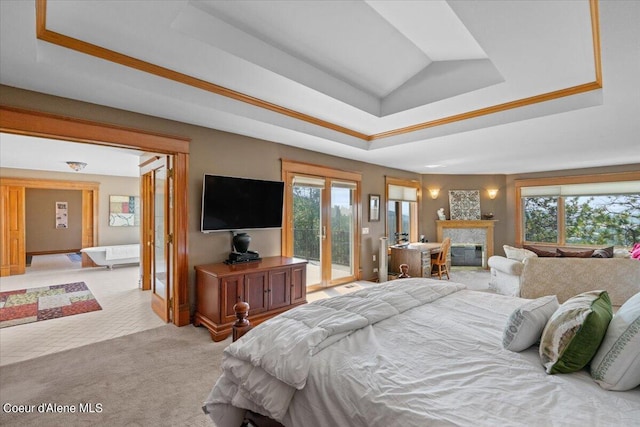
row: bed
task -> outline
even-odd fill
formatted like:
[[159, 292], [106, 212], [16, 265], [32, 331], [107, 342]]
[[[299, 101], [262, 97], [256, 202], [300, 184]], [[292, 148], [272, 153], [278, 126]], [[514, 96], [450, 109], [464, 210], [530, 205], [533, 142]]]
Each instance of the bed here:
[[419, 426], [438, 425], [480, 426], [489, 425], [529, 426], [534, 425], [625, 426], [640, 424], [640, 388], [622, 392], [608, 391], [596, 384], [586, 369], [569, 374], [548, 375], [542, 366], [537, 344], [521, 352], [506, 351], [502, 345], [504, 326], [514, 309], [529, 301], [521, 298], [468, 290], [461, 284], [428, 279], [395, 280], [352, 293], [298, 307], [261, 324], [225, 349], [222, 373], [202, 407], [218, 427], [239, 427], [247, 410], [264, 415], [286, 426]]

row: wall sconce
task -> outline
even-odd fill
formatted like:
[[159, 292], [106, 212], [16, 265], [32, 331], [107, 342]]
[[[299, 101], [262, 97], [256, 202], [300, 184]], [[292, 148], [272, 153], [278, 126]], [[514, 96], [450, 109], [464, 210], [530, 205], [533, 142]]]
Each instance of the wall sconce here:
[[428, 190], [431, 196], [431, 198], [435, 200], [438, 197], [440, 189], [436, 188], [434, 189], [430, 189]]
[[492, 200], [496, 198], [498, 191], [498, 189], [488, 189], [487, 191], [490, 199], [492, 199]]
[[87, 163], [75, 161], [67, 161], [66, 163], [68, 164], [70, 168], [77, 172], [83, 169], [87, 166]]

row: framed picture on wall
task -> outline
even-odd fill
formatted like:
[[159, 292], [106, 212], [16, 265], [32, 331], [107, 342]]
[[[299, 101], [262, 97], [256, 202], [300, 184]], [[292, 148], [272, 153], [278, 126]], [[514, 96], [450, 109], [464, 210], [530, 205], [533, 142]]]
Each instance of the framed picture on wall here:
[[380, 195], [370, 194], [369, 197], [369, 221], [371, 222], [380, 221]]
[[140, 220], [140, 198], [136, 196], [129, 196], [109, 195], [109, 226], [118, 227], [128, 227], [139, 226]]
[[450, 216], [452, 220], [481, 220], [480, 203], [480, 197], [479, 190], [449, 190]]
[[56, 220], [55, 225], [56, 223], [56, 229], [64, 229], [68, 228], [68, 202], [56, 202], [55, 216]]

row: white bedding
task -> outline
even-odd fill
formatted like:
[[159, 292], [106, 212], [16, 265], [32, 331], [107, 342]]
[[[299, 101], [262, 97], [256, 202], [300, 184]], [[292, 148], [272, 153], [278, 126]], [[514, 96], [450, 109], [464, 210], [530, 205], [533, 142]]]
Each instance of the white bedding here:
[[[592, 380], [587, 371], [565, 375], [547, 375], [542, 367], [535, 346], [521, 354], [502, 349], [501, 342], [503, 327], [511, 311], [526, 300], [499, 295], [463, 290], [401, 312], [360, 328], [345, 337], [344, 331], [332, 336], [340, 338], [323, 350], [311, 350], [304, 382], [287, 388], [290, 392], [281, 422], [286, 426], [349, 426], [502, 425], [517, 426], [546, 425], [613, 426], [638, 425], [640, 421], [640, 389], [624, 392], [604, 391]], [[218, 427], [238, 426], [242, 411], [219, 400], [233, 386], [226, 371], [212, 391], [206, 405]], [[406, 279], [391, 282], [349, 295], [362, 296], [409, 285], [419, 288], [443, 282], [426, 279]], [[227, 402], [259, 412], [263, 409], [237, 398]], [[267, 396], [258, 396], [258, 400], [267, 401], [275, 396], [267, 392]], [[246, 338], [256, 336], [263, 328], [257, 327]], [[324, 342], [335, 341], [327, 335]], [[254, 384], [248, 381], [247, 388], [251, 389]], [[284, 359], [285, 355], [274, 357]]]

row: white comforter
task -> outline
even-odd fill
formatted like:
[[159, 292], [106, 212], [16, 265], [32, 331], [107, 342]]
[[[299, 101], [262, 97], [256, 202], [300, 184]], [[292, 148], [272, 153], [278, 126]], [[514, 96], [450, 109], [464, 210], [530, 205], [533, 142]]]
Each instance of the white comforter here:
[[[218, 427], [238, 426], [243, 412], [236, 408], [247, 408], [276, 418], [287, 426], [350, 426], [500, 425], [519, 426], [542, 425], [613, 426], [638, 425], [640, 418], [640, 389], [622, 393], [602, 390], [585, 371], [567, 375], [547, 375], [541, 367], [536, 346], [522, 353], [514, 353], [501, 348], [501, 336], [506, 319], [513, 309], [525, 301], [518, 298], [464, 290], [457, 292], [462, 286], [445, 287], [437, 294], [448, 296], [423, 298], [430, 304], [405, 304], [397, 314], [386, 317], [385, 304], [371, 310], [374, 314], [363, 326], [349, 334], [350, 328], [365, 322], [349, 315], [338, 321], [329, 311], [319, 318], [313, 316], [313, 311], [350, 305], [366, 294], [387, 295], [389, 300], [395, 300], [393, 289], [430, 294], [432, 285], [442, 286], [443, 282], [426, 279], [405, 279], [351, 294], [351, 298], [340, 297], [307, 305], [311, 319], [301, 321], [303, 334], [292, 331], [293, 309], [285, 319], [266, 323], [229, 348], [224, 364], [224, 372], [209, 396], [206, 406]], [[283, 322], [277, 334], [285, 336], [288, 344], [275, 343], [271, 338], [259, 338], [271, 324]], [[328, 328], [319, 327], [324, 321], [334, 326]], [[405, 297], [396, 299], [404, 303], [413, 299]], [[261, 349], [254, 358], [255, 343]], [[275, 359], [282, 360], [283, 364], [273, 363]]]
[[[284, 313], [259, 326], [240, 340], [225, 349], [222, 367], [223, 373], [206, 402], [207, 408], [220, 404], [229, 404], [251, 410], [281, 421], [286, 412], [295, 391], [305, 386], [312, 358], [320, 350], [355, 331], [424, 304], [430, 303], [442, 297], [464, 289], [464, 285], [434, 281], [433, 286], [419, 286], [421, 279], [412, 279], [385, 285], [345, 295], [341, 298], [332, 298], [305, 305]], [[222, 419], [217, 419], [220, 427], [224, 425]], [[215, 415], [216, 411], [212, 409], [211, 413]]]

